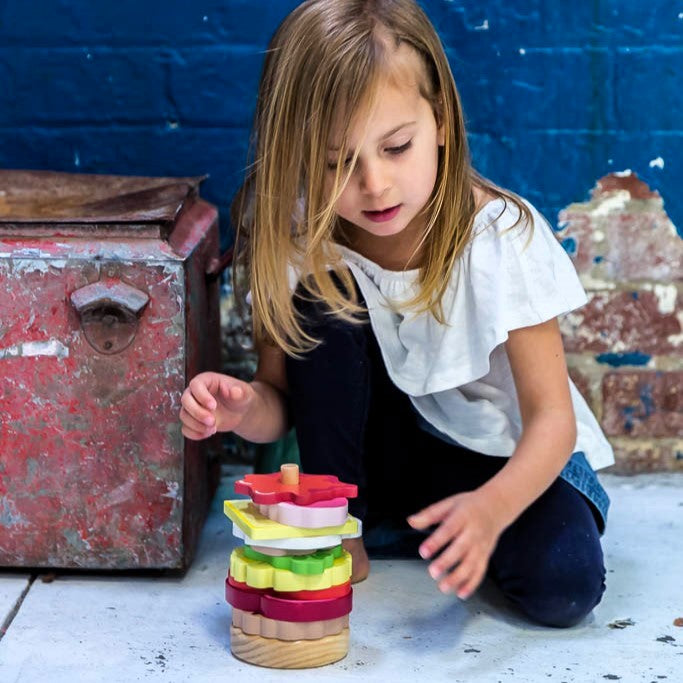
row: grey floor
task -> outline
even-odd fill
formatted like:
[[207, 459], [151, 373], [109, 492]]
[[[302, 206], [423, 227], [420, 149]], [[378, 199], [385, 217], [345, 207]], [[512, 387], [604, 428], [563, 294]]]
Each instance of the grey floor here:
[[405, 681], [504, 682], [511, 681], [600, 682], [608, 680], [680, 683], [683, 679], [683, 629], [672, 622], [683, 615], [683, 474], [643, 475], [633, 478], [601, 477], [613, 500], [609, 528], [604, 540], [609, 584], [602, 602], [588, 619], [572, 629], [560, 630], [531, 626], [505, 607], [489, 587], [465, 602], [439, 594], [420, 560], [374, 560], [369, 579], [355, 588], [349, 656], [335, 665], [305, 671], [275, 671], [246, 665], [233, 658], [229, 649], [230, 608], [224, 601], [223, 588], [229, 554], [235, 542], [221, 508], [223, 497], [234, 497], [227, 482], [220, 488], [207, 522], [196, 561], [184, 578], [168, 578], [61, 575], [49, 583], [21, 572], [0, 572], [0, 620], [8, 626], [0, 642], [0, 683], [119, 681], [237, 681]]

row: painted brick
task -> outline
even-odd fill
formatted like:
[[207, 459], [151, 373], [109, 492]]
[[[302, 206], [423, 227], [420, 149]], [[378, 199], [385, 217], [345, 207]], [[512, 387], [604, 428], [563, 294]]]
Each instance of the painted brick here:
[[[678, 46], [683, 42], [683, 25], [678, 17], [679, 9], [668, 0], [655, 0], [645, 3], [626, 3], [621, 0], [603, 0], [599, 2], [559, 2], [555, 0], [518, 0], [513, 3], [502, 0], [483, 2], [476, 0], [422, 0], [420, 3], [448, 40], [459, 41], [473, 33], [489, 36], [492, 43], [500, 43], [511, 37], [521, 44], [540, 46], [560, 43], [566, 45], [646, 45], [657, 44]], [[559, 35], [553, 32], [552, 27], [562, 27]], [[486, 20], [489, 29], [480, 28]]]
[[[662, 47], [658, 45], [650, 45], [642, 48], [620, 48], [614, 60], [615, 64], [616, 118], [617, 127], [626, 130], [656, 129], [661, 130], [681, 130], [680, 74], [683, 69], [683, 47]], [[656, 103], [656, 107], [644, 106], [647, 102]], [[653, 120], [652, 111], [656, 112]]]
[[[474, 130], [506, 133], [520, 125], [520, 116], [524, 116], [524, 127], [528, 130], [541, 130], [551, 127], [555, 129], [574, 129], [610, 128], [613, 120], [609, 53], [605, 50], [578, 48], [555, 50], [542, 50], [527, 48], [523, 54], [509, 45], [503, 50], [479, 52], [473, 45], [474, 41], [469, 41], [450, 52], [454, 68], [454, 77], [461, 93], [469, 124]], [[565, 106], [569, 95], [572, 100], [572, 107]], [[490, 96], [482, 97], [482, 92], [489, 92]]]
[[[241, 127], [247, 136], [252, 121], [257, 99], [257, 92], [264, 56], [262, 49], [256, 47], [240, 48], [218, 47], [179, 51], [178, 58], [173, 60], [170, 66], [170, 90], [180, 118], [184, 125], [203, 124], [215, 124]], [[196, 90], [198, 81], [206, 85], [200, 91]]]
[[190, 3], [180, 0], [165, 2], [158, 0], [119, 0], [115, 2], [93, 2], [89, 0], [38, 0], [26, 3], [21, 0], [5, 0], [0, 8], [0, 45], [19, 46], [27, 44], [44, 46], [93, 45], [158, 45], [175, 46], [185, 44], [229, 43], [258, 44], [266, 42], [279, 22], [298, 4], [300, 0], [200, 0]]
[[7, 90], [11, 95], [0, 109], [0, 125], [5, 126], [32, 123], [57, 123], [129, 121], [142, 122], [161, 121], [173, 115], [173, 107], [165, 96], [164, 53], [155, 49], [130, 49], [122, 50], [77, 48], [73, 49], [17, 49], [0, 51], [0, 62], [6, 75]]
[[[545, 214], [554, 226], [557, 222], [556, 216], [569, 204], [580, 199], [588, 199], [585, 178], [601, 178], [612, 170], [608, 162], [611, 158], [616, 165], [621, 162], [622, 168], [632, 166], [638, 169], [638, 175], [666, 198], [666, 211], [683, 236], [683, 194], [679, 192], [675, 183], [676, 177], [683, 177], [683, 137], [671, 134], [654, 137], [647, 133], [640, 136], [608, 134], [600, 135], [585, 132], [523, 131], [521, 119], [505, 134], [487, 134], [472, 130], [468, 136], [474, 162], [478, 169], [496, 182], [525, 196], [537, 206], [546, 208]], [[657, 168], [649, 169], [649, 161], [661, 154], [667, 158], [666, 173]], [[681, 216], [681, 222], [677, 223], [676, 213]]]
[[668, 0], [654, 0], [647, 2], [624, 2], [620, 0], [608, 0], [607, 4], [610, 8], [610, 13], [614, 19], [615, 42], [619, 44], [640, 45], [638, 44], [650, 45], [655, 44], [680, 46], [683, 41], [683, 22], [680, 16], [681, 9], [679, 4], [673, 3]]
[[647, 437], [683, 437], [683, 398], [680, 391], [683, 386], [683, 371], [656, 372], [651, 370], [641, 372], [611, 372], [604, 375], [602, 387], [603, 411], [602, 425], [607, 435], [616, 436]]
[[[683, 355], [683, 339], [680, 320], [674, 309], [668, 310], [671, 289], [675, 303], [677, 294], [675, 286], [671, 285], [655, 291], [629, 291], [589, 292], [589, 301], [584, 307], [568, 314], [562, 324], [562, 329], [566, 332], [565, 349], [572, 352], [638, 352], [651, 355]], [[668, 308], [662, 311], [662, 300]]]
[[[567, 134], [554, 132], [521, 130], [519, 121], [505, 134], [482, 134], [473, 129], [468, 138], [471, 144], [473, 162], [480, 171], [496, 182], [521, 194], [537, 206], [549, 207], [551, 212], [545, 214], [554, 225], [558, 212], [568, 204], [567, 195], [574, 198], [583, 196], [584, 190], [577, 178], [593, 178], [602, 176], [607, 169], [598, 159], [608, 159], [608, 142], [595, 136], [578, 133]], [[572, 174], [567, 173], [568, 166], [572, 168]], [[535, 178], [531, 184], [528, 178]]]
[[621, 439], [617, 439], [612, 442], [615, 458], [615, 463], [609, 471], [620, 474], [634, 474], [664, 471], [678, 471], [683, 470], [683, 448], [677, 448], [668, 443], [662, 443], [658, 441], [650, 441], [629, 443]]
[[[423, 0], [426, 12], [441, 24], [442, 34], [453, 58], [453, 68], [465, 98], [466, 113], [473, 127], [470, 137], [477, 166], [492, 179], [529, 198], [554, 224], [559, 210], [584, 197], [591, 180], [614, 170], [632, 168], [665, 198], [667, 212], [683, 236], [683, 194], [678, 191], [683, 173], [683, 139], [679, 130], [664, 131], [660, 121], [671, 115], [660, 107], [648, 107], [648, 120], [642, 130], [577, 129], [567, 112], [584, 126], [587, 111], [592, 111], [591, 127], [610, 120], [614, 64], [624, 56], [615, 49], [629, 45], [680, 45], [681, 23], [669, 2], [656, 0], [639, 9], [614, 0], [597, 3], [559, 3], [554, 0], [523, 0], [519, 2]], [[10, 82], [6, 54], [16, 49], [62, 47], [96, 49], [102, 45], [147, 47], [152, 50], [183, 50], [185, 60], [192, 47], [230, 49], [250, 44], [263, 51], [270, 34], [298, 0], [200, 0], [196, 3], [131, 2], [97, 3], [75, 0], [58, 2], [6, 0], [0, 12], [0, 83]], [[235, 111], [220, 101], [220, 89], [210, 80], [198, 76], [192, 104], [186, 98], [185, 75], [171, 62], [183, 116], [178, 115], [172, 101], [154, 98], [151, 109], [144, 107], [147, 93], [157, 87], [158, 79], [148, 80], [144, 72], [130, 85], [132, 102], [140, 102], [127, 112], [124, 102], [114, 107], [116, 122], [145, 123], [158, 119], [161, 132], [166, 125], [184, 124], [183, 118], [207, 126], [219, 121], [248, 120], [252, 112], [235, 103]], [[80, 85], [85, 92], [77, 112], [69, 111], [59, 93], [44, 104], [37, 116], [48, 125], [61, 125], [64, 110], [89, 134], [88, 122], [100, 122], [112, 92], [104, 83], [91, 81], [86, 73]], [[590, 71], [594, 66], [582, 59], [589, 71], [564, 73], [573, 50], [586, 46], [601, 55], [607, 47], [605, 70]], [[33, 100], [45, 100], [39, 93], [33, 98], [24, 96], [25, 108], [20, 110], [12, 103], [9, 88], [0, 93], [0, 115], [23, 121], [33, 120]], [[17, 157], [0, 147], [0, 166], [41, 167], [44, 155], [71, 156], [70, 148]], [[495, 76], [484, 74], [476, 64], [479, 57], [494, 73], [510, 62], [529, 69], [529, 73], [511, 71], [520, 84], [504, 82], [502, 92]], [[220, 177], [225, 164], [209, 165], [213, 183], [233, 186], [229, 177]], [[548, 96], [559, 104], [552, 108], [533, 87], [546, 80], [552, 86]], [[196, 60], [211, 79], [222, 63], [209, 64], [206, 55]], [[26, 134], [7, 121], [0, 137]], [[167, 162], [176, 167], [186, 162], [167, 149]], [[140, 126], [137, 144], [146, 148], [147, 126]], [[233, 177], [244, 164], [243, 158], [233, 157], [237, 162], [226, 172]], [[137, 173], [139, 168], [116, 165], [118, 171]], [[549, 70], [547, 77], [532, 71], [542, 65]], [[582, 83], [582, 88], [567, 89], [572, 82]], [[248, 137], [248, 127], [240, 125], [242, 136]], [[532, 51], [520, 56], [520, 46]], [[589, 94], [586, 84], [599, 89]], [[71, 79], [74, 92], [80, 81]], [[233, 82], [225, 99], [231, 100]], [[153, 109], [159, 101], [162, 112]], [[505, 125], [496, 125], [498, 115]]]
[[559, 3], [554, 0], [522, 0], [512, 3], [501, 0], [485, 2], [474, 0], [421, 0], [421, 4], [441, 34], [444, 42], [457, 44], [473, 37], [489, 42], [495, 46], [512, 40], [520, 46], [540, 46], [557, 43], [558, 39], [547, 30], [552, 26], [562, 26], [561, 42], [569, 46], [590, 37], [592, 44], [605, 35], [604, 25], [618, 23], [613, 21], [604, 3]]

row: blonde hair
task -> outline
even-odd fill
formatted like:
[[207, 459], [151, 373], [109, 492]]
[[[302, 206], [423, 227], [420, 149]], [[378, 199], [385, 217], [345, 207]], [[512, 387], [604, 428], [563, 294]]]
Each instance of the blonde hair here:
[[[352, 277], [334, 249], [334, 241], [343, 238], [343, 227], [333, 208], [356, 164], [357, 151], [346, 170], [338, 162], [332, 192], [325, 195], [324, 183], [327, 167], [327, 149], [333, 127], [342, 131], [339, 158], [344, 160], [348, 146], [348, 132], [354, 116], [371, 108], [378, 85], [390, 65], [389, 43], [410, 45], [420, 56], [425, 68], [419, 87], [421, 95], [432, 104], [438, 123], [444, 125], [445, 143], [440, 152], [436, 183], [426, 209], [428, 220], [422, 244], [423, 254], [419, 274], [419, 292], [405, 307], [432, 314], [444, 323], [441, 301], [448, 284], [448, 276], [472, 236], [475, 207], [473, 185], [516, 205], [527, 225], [533, 225], [529, 210], [520, 198], [485, 179], [471, 165], [461, 103], [444, 49], [433, 26], [414, 0], [308, 0], [292, 10], [276, 31], [267, 50], [259, 92], [252, 138], [254, 160], [232, 206], [233, 224], [237, 227], [235, 285], [238, 292], [251, 288], [254, 341], [274, 343], [290, 355], [297, 355], [318, 342], [303, 329], [294, 306], [289, 279], [292, 264], [305, 276], [301, 280], [304, 296], [324, 301], [332, 314], [353, 321], [360, 312]], [[335, 272], [344, 287], [338, 287], [329, 268]]]

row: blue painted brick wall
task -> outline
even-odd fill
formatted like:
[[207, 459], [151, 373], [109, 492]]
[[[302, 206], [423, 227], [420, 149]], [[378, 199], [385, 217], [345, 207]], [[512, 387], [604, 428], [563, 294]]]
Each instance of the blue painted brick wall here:
[[[263, 52], [272, 31], [298, 0], [97, 0], [0, 0], [0, 167], [159, 175], [211, 174], [202, 193], [222, 209], [224, 242], [228, 243], [227, 205], [242, 176]], [[475, 165], [495, 181], [526, 196], [553, 221], [559, 209], [574, 201], [583, 201], [598, 178], [611, 171], [632, 169], [665, 198], [666, 208], [680, 231], [683, 223], [683, 119], [683, 2], [666, 0], [425, 0], [421, 3], [437, 27], [446, 46], [465, 107]], [[664, 168], [650, 162], [662, 157]]]

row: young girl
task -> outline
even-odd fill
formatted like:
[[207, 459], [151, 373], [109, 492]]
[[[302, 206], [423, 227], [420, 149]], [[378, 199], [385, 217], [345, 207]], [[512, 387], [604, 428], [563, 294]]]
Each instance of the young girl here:
[[[296, 8], [275, 32], [266, 57], [255, 121], [256, 157], [234, 207], [240, 253], [246, 259], [259, 368], [250, 384], [213, 372], [194, 377], [182, 398], [183, 435], [193, 440], [230, 430], [255, 443], [276, 440], [295, 424], [303, 471], [330, 474], [360, 487], [350, 511], [364, 520], [364, 533], [391, 523], [424, 531], [419, 550], [439, 588], [468, 598], [487, 574], [529, 618], [547, 625], [566, 626], [577, 623], [601, 600], [605, 576], [600, 540], [609, 501], [593, 470], [613, 463], [612, 449], [568, 375], [556, 316], [583, 305], [587, 299], [570, 261], [542, 217], [528, 202], [484, 179], [470, 165], [462, 108], [445, 53], [431, 24], [414, 0], [308, 0]], [[361, 539], [346, 543], [354, 558], [354, 581], [366, 577], [370, 565]]]

